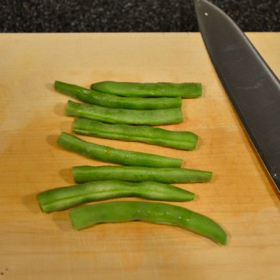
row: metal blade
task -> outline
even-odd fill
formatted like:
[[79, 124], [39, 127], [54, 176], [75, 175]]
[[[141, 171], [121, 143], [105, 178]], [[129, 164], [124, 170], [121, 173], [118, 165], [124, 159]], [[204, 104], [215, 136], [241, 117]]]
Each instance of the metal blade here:
[[221, 81], [237, 113], [255, 148], [277, 188], [280, 193], [280, 84], [278, 79], [265, 62], [249, 40], [233, 21], [222, 11], [214, 5], [205, 0], [195, 0], [195, 7], [200, 31], [212, 62]]

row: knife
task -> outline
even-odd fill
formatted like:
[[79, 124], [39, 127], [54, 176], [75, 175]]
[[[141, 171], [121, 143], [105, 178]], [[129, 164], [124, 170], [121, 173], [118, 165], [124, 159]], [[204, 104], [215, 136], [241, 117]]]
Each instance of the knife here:
[[279, 80], [269, 67], [249, 40], [229, 16], [213, 4], [205, 0], [195, 0], [195, 7], [199, 28], [207, 50], [216, 71], [233, 106], [267, 171], [274, 183], [279, 193], [280, 191], [280, 85]]

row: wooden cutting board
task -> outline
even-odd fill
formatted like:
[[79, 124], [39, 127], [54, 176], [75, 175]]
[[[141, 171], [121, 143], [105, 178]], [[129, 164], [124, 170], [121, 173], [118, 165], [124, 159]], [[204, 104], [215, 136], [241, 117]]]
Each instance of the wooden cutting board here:
[[[0, 47], [0, 106], [1, 110], [0, 121], [0, 171], [0, 279], [7, 279], [208, 279], [279, 279], [280, 257], [280, 209], [279, 196], [250, 143], [227, 97], [210, 61], [200, 35], [196, 33], [168, 33], [140, 34], [127, 33], [123, 34], [1, 34]], [[228, 246], [223, 247], [195, 234], [175, 227], [138, 222], [98, 225], [82, 231], [73, 231], [66, 211], [50, 214], [41, 214], [35, 198], [36, 194], [44, 190], [73, 184], [70, 168], [76, 165], [103, 165], [104, 163], [88, 159], [61, 149], [56, 144], [57, 137], [62, 131], [70, 132], [73, 118], [64, 116], [64, 106], [68, 98], [54, 91], [52, 83], [56, 80], [72, 83], [87, 87], [92, 83], [104, 80], [150, 82], [201, 82], [203, 86], [203, 97], [196, 99], [183, 101], [184, 123], [165, 127], [174, 130], [189, 130], [199, 134], [199, 142], [196, 151], [183, 151], [143, 144], [83, 137], [89, 141], [114, 147], [175, 157], [184, 158], [184, 167], [213, 171], [213, 181], [206, 184], [184, 184], [176, 185], [196, 193], [195, 201], [176, 204], [206, 215], [218, 222], [229, 234]], [[280, 33], [249, 33], [249, 37], [279, 78], [280, 75]]]

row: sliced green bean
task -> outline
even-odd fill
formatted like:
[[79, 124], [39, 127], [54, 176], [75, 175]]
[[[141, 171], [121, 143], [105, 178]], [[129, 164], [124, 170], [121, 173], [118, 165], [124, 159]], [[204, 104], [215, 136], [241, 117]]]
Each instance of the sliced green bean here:
[[191, 132], [183, 131], [170, 131], [165, 129], [157, 128], [149, 126], [136, 126], [124, 124], [108, 124], [97, 121], [90, 120], [81, 118], [75, 118], [73, 128], [72, 126], [72, 131], [76, 133], [91, 136], [128, 141], [137, 141], [152, 144], [175, 148], [177, 149], [194, 150], [197, 144], [198, 136]]
[[79, 230], [96, 224], [103, 223], [125, 222], [138, 220], [158, 224], [165, 224], [180, 227], [206, 237], [214, 241], [223, 245], [226, 245], [227, 241], [227, 234], [222, 228], [222, 227], [212, 220], [200, 214], [178, 206], [157, 202], [124, 201], [112, 201], [114, 202], [101, 203], [77, 208], [69, 211], [69, 214], [73, 229]]
[[140, 110], [122, 109], [108, 108], [90, 104], [77, 103], [69, 100], [66, 106], [66, 115], [71, 116], [78, 117], [110, 123], [122, 123], [126, 124], [147, 125], [156, 125], [171, 124], [183, 122], [183, 116], [181, 108], [177, 108], [154, 110]]
[[116, 108], [131, 109], [142, 110], [161, 109], [176, 108], [180, 108], [182, 104], [182, 101], [180, 97], [171, 97], [153, 98], [131, 97], [122, 97], [110, 94], [99, 92], [75, 85], [61, 82], [56, 80], [54, 84], [55, 89], [59, 92], [75, 98], [84, 102], [105, 107]]
[[200, 97], [202, 93], [202, 87], [201, 83], [148, 83], [121, 82], [109, 81], [103, 81], [91, 85], [91, 89], [101, 92], [114, 94], [122, 96], [127, 96], [150, 97], [172, 97], [193, 98]]
[[173, 158], [151, 154], [138, 152], [128, 151], [120, 149], [115, 149], [111, 147], [96, 144], [84, 141], [77, 137], [63, 132], [59, 136], [57, 141], [58, 145], [65, 149], [75, 152], [84, 156], [102, 161], [120, 164], [127, 165], [141, 166], [162, 167], [179, 167], [183, 164], [181, 159]]
[[72, 170], [73, 177], [76, 183], [82, 183], [91, 181], [108, 180], [121, 180], [133, 182], [148, 181], [154, 181], [168, 184], [173, 183], [188, 183], [211, 182], [212, 172], [180, 168], [156, 168], [150, 167], [128, 166], [96, 166], [98, 167], [90, 166], [74, 166]]
[[194, 194], [187, 191], [171, 185], [154, 182], [148, 182], [132, 183], [123, 181], [111, 180], [106, 180], [104, 181], [100, 181], [90, 182], [78, 185], [47, 190], [38, 194], [37, 197], [41, 210], [44, 212], [60, 211], [87, 202], [124, 197], [136, 197], [155, 200], [176, 201], [189, 201], [194, 199]]

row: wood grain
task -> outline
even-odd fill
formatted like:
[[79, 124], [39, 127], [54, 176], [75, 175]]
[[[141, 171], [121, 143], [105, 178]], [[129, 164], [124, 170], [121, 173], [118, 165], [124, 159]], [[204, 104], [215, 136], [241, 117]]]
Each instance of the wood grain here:
[[[196, 33], [165, 33], [143, 34], [126, 33], [122, 34], [1, 34], [0, 47], [1, 58], [0, 63], [0, 144], [1, 195], [0, 201], [0, 278], [5, 279], [161, 279], [255, 279], [279, 279], [280, 255], [280, 209], [279, 196], [256, 155], [226, 95], [209, 59], [200, 35]], [[67, 212], [44, 214], [40, 212], [35, 199], [35, 194], [46, 189], [74, 184], [69, 168], [79, 164], [100, 165], [104, 164], [63, 150], [56, 145], [56, 138], [62, 130], [70, 133], [72, 118], [64, 116], [64, 106], [68, 98], [54, 91], [52, 86], [55, 79], [88, 87], [91, 83], [106, 80], [150, 82], [164, 81], [169, 82], [203, 82], [203, 97], [183, 102], [184, 120], [182, 124], [165, 126], [169, 129], [193, 131], [200, 136], [197, 150], [189, 152], [143, 144], [82, 137], [93, 142], [136, 151], [150, 152], [184, 159], [184, 167], [214, 171], [213, 181], [208, 184], [184, 184], [178, 185], [197, 194], [195, 201], [178, 204], [211, 217], [223, 226], [229, 235], [229, 244], [224, 248], [202, 237], [174, 227], [136, 222], [129, 223], [100, 225], [78, 232], [71, 229]], [[248, 33], [249, 37], [276, 74], [280, 77], [280, 33]]]

